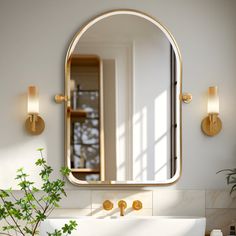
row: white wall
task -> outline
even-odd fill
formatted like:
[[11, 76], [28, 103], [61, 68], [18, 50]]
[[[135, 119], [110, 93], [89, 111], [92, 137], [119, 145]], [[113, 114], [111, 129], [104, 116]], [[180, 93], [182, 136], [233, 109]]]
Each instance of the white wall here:
[[[183, 85], [183, 90], [193, 93], [193, 102], [189, 105], [183, 105], [183, 173], [180, 181], [170, 188], [185, 189], [225, 188], [225, 182], [223, 176], [214, 174], [217, 170], [227, 167], [235, 167], [236, 163], [235, 137], [236, 139], [235, 107], [236, 65], [236, 30], [235, 26], [236, 18], [236, 0], [177, 0], [173, 1], [157, 0], [138, 1], [134, 0], [119, 1], [115, 0], [88, 0], [84, 1], [80, 0], [43, 0], [39, 1], [23, 0], [19, 1], [9, 0], [0, 0], [0, 68], [1, 72], [0, 87], [0, 97], [1, 117], [0, 130], [1, 134], [0, 143], [0, 187], [5, 188], [13, 178], [15, 169], [22, 165], [27, 166], [30, 172], [34, 173], [31, 162], [37, 158], [35, 151], [36, 147], [45, 147], [48, 161], [56, 170], [63, 165], [64, 150], [63, 129], [63, 106], [55, 104], [52, 96], [63, 91], [64, 69], [63, 65], [68, 45], [75, 32], [91, 17], [108, 10], [120, 8], [130, 8], [143, 11], [157, 18], [169, 28], [175, 37], [182, 53], [184, 66]], [[40, 112], [46, 123], [46, 130], [41, 136], [33, 137], [29, 136], [24, 132], [23, 125], [26, 115], [26, 101], [24, 95], [29, 84], [37, 84], [40, 89]], [[200, 129], [201, 119], [206, 115], [206, 98], [205, 93], [209, 85], [218, 85], [220, 96], [220, 113], [223, 123], [223, 130], [219, 135], [213, 138], [204, 137]], [[67, 188], [73, 188], [69, 183]]]

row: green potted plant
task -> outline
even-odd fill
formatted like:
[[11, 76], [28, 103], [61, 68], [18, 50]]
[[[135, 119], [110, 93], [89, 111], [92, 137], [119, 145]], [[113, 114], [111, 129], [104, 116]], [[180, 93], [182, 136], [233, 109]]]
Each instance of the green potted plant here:
[[[23, 168], [18, 169], [17, 172], [16, 179], [20, 188], [23, 193], [23, 197], [17, 197], [11, 189], [7, 190], [0, 190], [0, 220], [3, 225], [0, 229], [0, 235], [16, 236], [24, 236], [29, 235], [33, 236], [39, 234], [39, 229], [40, 223], [48, 217], [55, 208], [59, 207], [59, 203], [62, 197], [67, 195], [64, 189], [65, 183], [65, 178], [71, 171], [67, 168], [63, 167], [60, 171], [63, 177], [63, 179], [51, 180], [50, 176], [54, 170], [48, 165], [43, 157], [42, 148], [38, 148], [39, 153], [40, 151], [41, 158], [37, 160], [35, 164], [40, 168], [39, 174], [42, 181], [41, 189], [37, 188], [33, 182], [29, 180], [29, 176], [25, 172]], [[77, 225], [75, 221], [71, 220], [60, 229], [58, 229], [53, 232], [48, 232], [48, 236], [62, 236], [63, 234], [67, 235], [72, 233], [72, 231], [76, 229]]]
[[224, 169], [217, 172], [217, 174], [222, 172], [226, 172], [226, 177], [227, 185], [231, 185], [230, 196], [236, 189], [236, 168], [232, 169]]

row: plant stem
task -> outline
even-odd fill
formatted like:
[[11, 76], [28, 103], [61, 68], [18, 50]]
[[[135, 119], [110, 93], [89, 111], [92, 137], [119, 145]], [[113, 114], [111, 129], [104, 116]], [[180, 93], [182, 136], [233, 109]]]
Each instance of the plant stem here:
[[49, 217], [52, 212], [53, 210], [54, 212], [55, 207], [52, 207], [48, 212], [47, 217]]
[[12, 192], [9, 192], [11, 196], [12, 196], [15, 201], [19, 201], [18, 200], [14, 195]]
[[[5, 217], [4, 219], [7, 224], [7, 225], [11, 226], [11, 225], [7, 219]], [[20, 233], [18, 230], [14, 229], [14, 231]]]
[[14, 236], [8, 233], [0, 232], [0, 235], [3, 235]]
[[41, 207], [42, 211], [44, 208], [43, 207], [38, 200], [37, 198], [36, 200], [36, 198], [29, 187], [28, 188], [29, 193], [30, 192], [32, 196], [40, 207]]
[[[26, 188], [23, 189], [26, 195], [28, 195], [28, 192], [29, 191], [32, 196], [41, 208], [43, 211], [44, 208], [42, 206], [37, 200], [32, 192], [28, 186], [27, 188], [27, 189]], [[35, 209], [37, 211], [31, 202], [30, 200], [29, 202], [33, 209]], [[22, 180], [20, 181], [27, 181], [25, 177], [20, 179]], [[27, 190], [28, 188], [28, 190], [27, 192]]]
[[[38, 226], [41, 220], [38, 220], [33, 230], [32, 235], [33, 236], [34, 236]], [[47, 205], [44, 210], [43, 213], [44, 214], [45, 214], [49, 206], [50, 205]]]
[[[22, 235], [24, 236], [24, 234], [21, 229], [20, 227], [12, 215], [8, 209], [7, 207], [6, 209], [10, 217], [13, 221], [15, 225], [19, 230]], [[4, 198], [0, 196], [0, 197], [4, 204], [5, 204], [5, 202]]]

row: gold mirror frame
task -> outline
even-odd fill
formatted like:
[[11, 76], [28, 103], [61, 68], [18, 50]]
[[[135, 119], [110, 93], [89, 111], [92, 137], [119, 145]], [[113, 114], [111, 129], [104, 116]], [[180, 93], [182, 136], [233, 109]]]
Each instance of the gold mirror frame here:
[[[178, 149], [178, 153], [177, 166], [175, 174], [172, 178], [162, 182], [150, 181], [141, 182], [133, 181], [91, 181], [87, 182], [77, 179], [70, 173], [67, 179], [73, 184], [79, 186], [95, 187], [102, 186], [100, 187], [116, 186], [123, 187], [127, 186], [132, 187], [158, 186], [165, 185], [169, 185], [175, 183], [180, 177], [182, 173], [182, 60], [180, 51], [175, 39], [168, 29], [161, 23], [152, 17], [142, 12], [134, 10], [126, 9], [119, 10], [114, 10], [106, 12], [97, 16], [82, 26], [80, 31], [76, 33], [71, 42], [66, 55], [65, 64], [65, 98], [70, 98], [69, 83], [70, 78], [69, 75], [69, 60], [77, 44], [84, 33], [92, 26], [101, 20], [115, 15], [131, 15], [143, 18], [152, 23], [163, 32], [168, 39], [172, 46], [175, 53], [176, 59], [176, 65], [177, 71], [176, 76], [179, 83], [177, 90], [176, 102], [179, 102], [178, 107], [178, 111], [179, 113], [177, 118], [179, 127], [178, 136], [176, 141]], [[67, 110], [68, 99], [65, 99], [65, 164], [66, 167], [70, 168], [70, 141], [68, 126], [69, 128], [69, 120]]]

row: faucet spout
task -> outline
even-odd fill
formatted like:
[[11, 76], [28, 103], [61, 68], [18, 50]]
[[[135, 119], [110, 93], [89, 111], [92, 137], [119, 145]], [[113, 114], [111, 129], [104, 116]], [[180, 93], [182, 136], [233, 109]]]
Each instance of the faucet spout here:
[[120, 200], [118, 203], [118, 206], [120, 210], [120, 216], [124, 216], [125, 209], [127, 208], [127, 204], [124, 200]]

